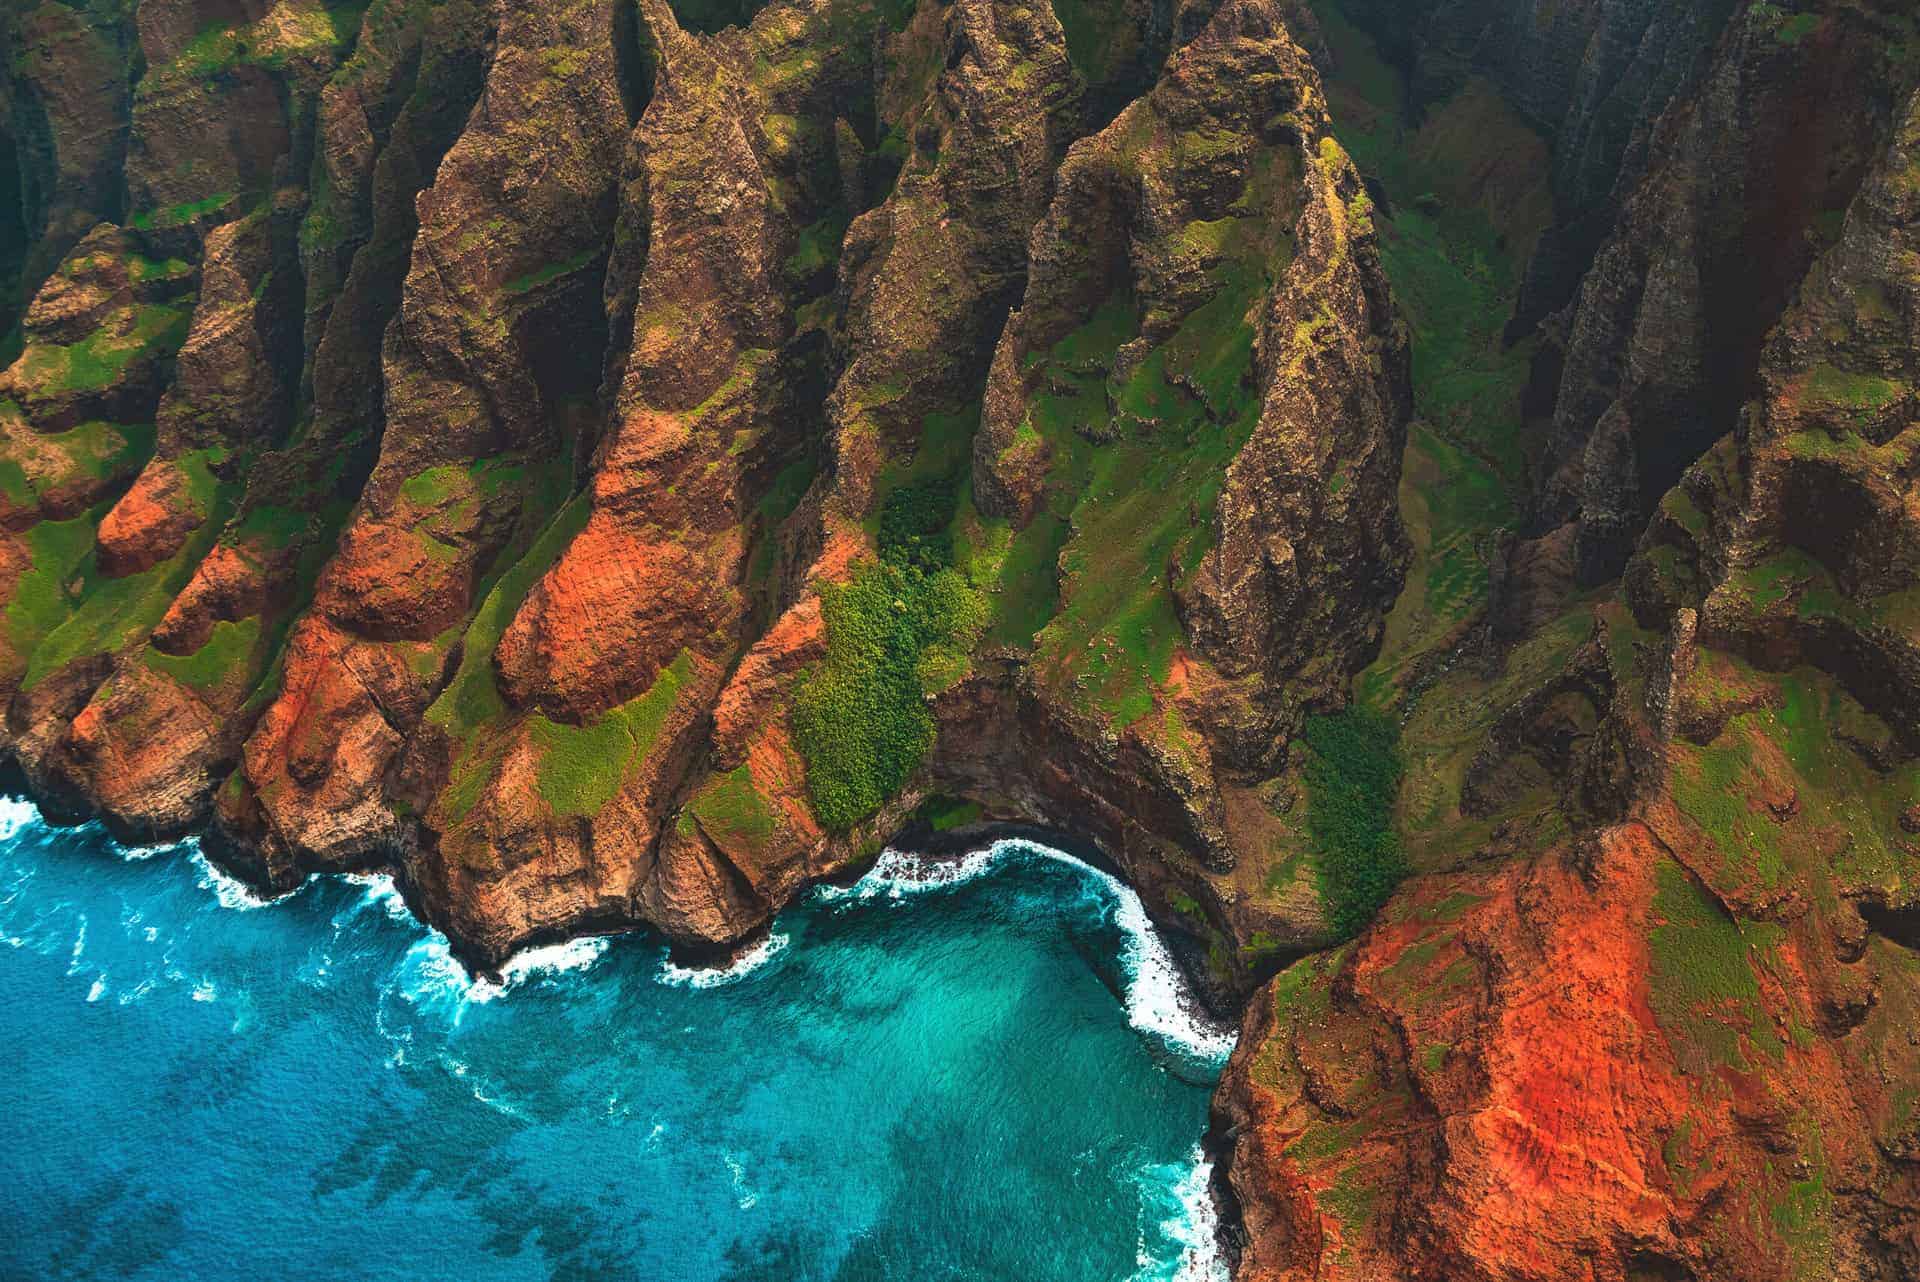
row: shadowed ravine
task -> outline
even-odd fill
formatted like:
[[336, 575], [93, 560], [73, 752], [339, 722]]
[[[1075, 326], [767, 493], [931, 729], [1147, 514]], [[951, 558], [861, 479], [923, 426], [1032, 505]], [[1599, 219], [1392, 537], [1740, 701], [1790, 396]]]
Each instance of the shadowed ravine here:
[[[1234, 1282], [1916, 1282], [1920, 1264], [1920, 3], [1884, 0], [18, 0], [0, 13], [0, 792], [34, 798], [0, 833], [3, 1029], [0, 1276], [769, 1278], [1099, 1282], [1223, 1269], [1198, 1243], [1211, 1179]], [[1172, 956], [1236, 1036], [1195, 1035]], [[965, 844], [1039, 832], [1086, 864]], [[883, 853], [927, 840], [958, 856], [935, 870]]]
[[[1011, 841], [937, 867], [892, 854], [854, 886], [823, 889], [780, 918], [769, 938], [726, 970], [683, 970], [648, 936], [584, 940], [516, 955], [497, 983], [471, 980], [382, 877], [314, 878], [287, 898], [261, 904], [189, 849], [126, 850], [96, 828], [50, 829], [25, 802], [7, 802], [0, 828], [0, 1018], [21, 1040], [0, 1096], [6, 1166], [0, 1272], [12, 1276], [188, 1276], [874, 1278], [886, 1277], [1219, 1278], [1200, 1141], [1210, 1090], [1232, 1040], [1191, 1017], [1180, 977], [1132, 891], [1069, 857]], [[378, 1219], [377, 1247], [357, 1228]]]

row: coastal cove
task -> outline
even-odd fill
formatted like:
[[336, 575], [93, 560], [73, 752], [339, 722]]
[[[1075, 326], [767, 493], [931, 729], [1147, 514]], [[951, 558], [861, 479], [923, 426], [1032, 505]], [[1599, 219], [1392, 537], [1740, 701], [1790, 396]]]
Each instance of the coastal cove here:
[[781, 917], [765, 940], [723, 969], [685, 969], [650, 935], [580, 939], [515, 955], [496, 980], [472, 979], [383, 876], [311, 878], [294, 894], [264, 903], [209, 865], [194, 842], [129, 850], [94, 826], [54, 829], [25, 801], [0, 801], [0, 1017], [15, 1034], [18, 1063], [0, 1086], [0, 1273], [73, 1278], [219, 1276], [820, 1278], [1223, 1279], [1200, 1136], [1231, 1035], [1204, 1020], [1136, 895], [1107, 874], [1058, 851], [1015, 839], [939, 862], [890, 852], [858, 883], [821, 887]]

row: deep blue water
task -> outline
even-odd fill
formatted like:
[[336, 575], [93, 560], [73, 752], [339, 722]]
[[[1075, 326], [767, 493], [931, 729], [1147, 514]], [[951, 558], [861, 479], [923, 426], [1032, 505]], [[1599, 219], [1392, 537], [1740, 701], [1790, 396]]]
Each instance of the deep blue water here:
[[0, 800], [0, 1269], [4, 1278], [749, 1279], [1013, 1279], [1030, 1282], [1217, 1277], [1198, 1141], [1226, 1040], [1185, 1015], [1177, 976], [1133, 896], [1100, 873], [1033, 848], [1006, 843], [935, 874], [892, 856], [852, 890], [823, 891], [783, 917], [764, 947], [725, 973], [680, 971], [651, 938], [580, 941], [516, 958], [501, 987], [468, 981], [438, 936], [412, 920], [385, 879], [316, 878], [291, 897], [260, 906], [206, 865], [191, 842], [153, 852], [122, 850], [97, 829], [49, 830], [25, 803]]

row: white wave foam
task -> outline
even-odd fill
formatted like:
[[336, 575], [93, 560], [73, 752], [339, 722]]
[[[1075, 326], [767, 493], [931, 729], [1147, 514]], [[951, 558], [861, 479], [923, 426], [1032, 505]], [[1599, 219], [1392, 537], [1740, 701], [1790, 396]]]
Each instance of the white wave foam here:
[[1008, 855], [1024, 853], [1068, 865], [1102, 889], [1113, 900], [1115, 925], [1123, 932], [1122, 964], [1127, 977], [1125, 1004], [1130, 1025], [1183, 1053], [1213, 1066], [1223, 1064], [1233, 1049], [1236, 1034], [1207, 1018], [1190, 995], [1184, 977], [1137, 894], [1120, 880], [1068, 853], [1024, 839], [1003, 839], [959, 859], [931, 858], [893, 850], [884, 851], [871, 870], [850, 888], [823, 887], [820, 893], [827, 901], [898, 899], [968, 883], [987, 874]]
[[659, 981], [669, 985], [706, 989], [734, 983], [761, 969], [785, 950], [790, 941], [789, 936], [774, 932], [754, 946], [738, 954], [724, 967], [683, 967], [674, 963], [670, 956], [664, 961]]
[[511, 956], [502, 969], [502, 991], [513, 988], [517, 984], [541, 975], [554, 975], [591, 968], [607, 950], [610, 940], [603, 936], [591, 936], [573, 939], [557, 944], [523, 950]]
[[23, 798], [9, 797], [0, 797], [0, 840], [11, 839], [28, 827], [41, 822], [39, 809], [31, 802]]
[[1138, 895], [1108, 875], [1100, 873], [1118, 899], [1115, 917], [1126, 938], [1122, 958], [1129, 975], [1126, 1004], [1130, 1023], [1138, 1030], [1149, 1032], [1198, 1059], [1214, 1065], [1224, 1064], [1237, 1042], [1234, 1031], [1221, 1027], [1199, 1011], [1167, 946], [1153, 926]]
[[354, 911], [374, 906], [382, 907], [389, 918], [400, 921], [411, 920], [411, 914], [392, 876], [386, 873], [347, 873], [342, 876], [346, 882], [365, 887], [364, 894], [354, 907]]
[[459, 1008], [470, 1002], [491, 1000], [493, 986], [484, 980], [473, 978], [453, 956], [448, 940], [439, 931], [429, 930], [412, 944], [398, 966], [398, 973], [394, 982], [397, 993], [416, 1007], [451, 1009], [457, 1021]]
[[387, 1068], [399, 1068], [407, 1063], [406, 1049], [412, 1045], [412, 1029], [406, 1026], [390, 1027], [383, 1002], [376, 1002], [374, 1010], [375, 1030], [394, 1050], [385, 1062]]
[[128, 845], [116, 841], [108, 843], [122, 861], [137, 862], [169, 856], [184, 855], [191, 857], [200, 851], [198, 838], [188, 837], [170, 843], [147, 845]]
[[439, 1009], [451, 1014], [456, 1024], [465, 1006], [485, 1004], [541, 976], [586, 969], [594, 964], [610, 945], [606, 937], [585, 937], [515, 953], [502, 968], [500, 980], [472, 975], [453, 955], [448, 939], [438, 931], [427, 927], [423, 936], [412, 945], [401, 962], [395, 983], [398, 993], [417, 1007]]
[[744, 1166], [730, 1153], [723, 1153], [723, 1159], [729, 1171], [733, 1188], [737, 1196], [737, 1207], [743, 1211], [752, 1209], [758, 1203], [758, 1194], [746, 1185]]
[[71, 977], [79, 972], [86, 942], [88, 921], [84, 913], [79, 916], [78, 931], [72, 948], [69, 965], [66, 974]]
[[89, 990], [86, 1000], [89, 1003], [97, 1002], [106, 991], [106, 978], [104, 972], [96, 976]]
[[485, 1074], [473, 1070], [471, 1066], [457, 1057], [441, 1054], [438, 1058], [443, 1067], [466, 1085], [471, 1096], [479, 1103], [504, 1115], [525, 1121], [525, 1114], [501, 1093], [497, 1094], [488, 1093], [499, 1089]]
[[241, 989], [233, 1003], [236, 1011], [235, 1017], [231, 1026], [231, 1033], [238, 1034], [248, 1031], [256, 1022], [256, 1009], [250, 990]]
[[203, 1003], [211, 1003], [217, 999], [217, 986], [210, 980], [202, 979], [194, 985], [190, 995], [193, 1001]]
[[[1178, 1180], [1168, 1192], [1176, 1205], [1174, 1213], [1158, 1223], [1158, 1236], [1179, 1253], [1171, 1260], [1157, 1258], [1143, 1238], [1137, 1252], [1138, 1271], [1130, 1282], [1148, 1282], [1165, 1277], [1170, 1282], [1228, 1282], [1230, 1272], [1220, 1248], [1218, 1210], [1211, 1193], [1212, 1164], [1197, 1145]], [[1147, 1171], [1146, 1178], [1156, 1183], [1179, 1168], [1156, 1166]], [[1173, 1267], [1170, 1274], [1165, 1271], [1170, 1263]]]
[[[538, 977], [588, 969], [604, 954], [611, 941], [603, 936], [580, 937], [555, 944], [526, 949], [512, 955], [502, 967], [499, 980], [471, 974], [452, 954], [450, 943], [440, 931], [422, 926], [423, 936], [412, 945], [400, 966], [397, 990], [416, 1005], [437, 1005], [449, 1003], [485, 1003]], [[336, 930], [355, 914], [377, 906], [392, 920], [418, 926], [391, 874], [344, 874], [345, 881], [365, 887], [361, 899], [333, 919]], [[330, 958], [323, 958], [315, 976], [323, 976], [330, 965]]]
[[160, 979], [156, 977], [144, 978], [132, 988], [121, 993], [117, 1000], [119, 1005], [126, 1006], [140, 1001], [149, 993], [159, 986]]
[[244, 883], [220, 870], [200, 850], [197, 842], [187, 842], [180, 845], [191, 847], [190, 860], [199, 873], [199, 885], [204, 889], [211, 890], [221, 906], [230, 910], [249, 911], [267, 906], [276, 901], [260, 896]]
[[824, 885], [816, 891], [820, 898], [829, 902], [841, 900], [866, 901], [881, 897], [896, 900], [973, 881], [988, 873], [1014, 843], [998, 842], [986, 848], [970, 852], [959, 858], [931, 857], [889, 849], [883, 851], [871, 869], [853, 885], [844, 887]]

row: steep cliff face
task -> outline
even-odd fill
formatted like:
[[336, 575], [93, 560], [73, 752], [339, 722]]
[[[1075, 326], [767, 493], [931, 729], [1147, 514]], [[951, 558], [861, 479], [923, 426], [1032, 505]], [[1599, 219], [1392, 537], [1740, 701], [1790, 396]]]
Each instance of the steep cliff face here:
[[858, 872], [894, 834], [980, 821], [1050, 825], [1097, 845], [1191, 948], [1218, 997], [1252, 999], [1218, 1105], [1245, 1278], [1905, 1278], [1920, 1270], [1915, 1018], [1920, 1015], [1920, 641], [1910, 635], [1920, 301], [1920, 30], [1895, 0], [1075, 3], [783, 0], [770, 4], [49, 0], [8, 11], [0, 136], [0, 652], [5, 750], [52, 810], [145, 839], [204, 830], [213, 856], [271, 889], [320, 871], [393, 868], [414, 905], [482, 966], [538, 939], [644, 926], [695, 952], [735, 947], [816, 881]]
[[1523, 279], [1507, 331], [1514, 340], [1546, 327], [1537, 384], [1545, 424], [1523, 517], [1534, 546], [1520, 553], [1516, 594], [1538, 594], [1537, 574], [1558, 570], [1558, 544], [1569, 543], [1579, 585], [1594, 587], [1616, 578], [1654, 506], [1690, 461], [1730, 428], [1750, 384], [1760, 342], [1836, 225], [1902, 98], [1912, 17], [1905, 5], [1606, 4], [1546, 6], [1501, 1], [1404, 7], [1345, 2], [1336, 11], [1365, 28], [1410, 75], [1409, 109], [1432, 113], [1482, 77], [1552, 142], [1554, 215], [1535, 242], [1518, 245]]
[[[1330, 129], [1317, 74], [1289, 28], [1315, 29], [1300, 5], [1076, 6], [1067, 17], [1014, 4], [787, 0], [738, 23], [660, 3], [241, 5], [149, 0], [122, 30], [63, 4], [8, 28], [58, 66], [10, 80], [8, 139], [22, 173], [44, 174], [21, 109], [93, 74], [117, 91], [44, 127], [98, 132], [85, 112], [118, 111], [120, 151], [72, 156], [68, 221], [101, 222], [37, 288], [8, 374], [10, 750], [49, 802], [144, 837], [212, 827], [212, 850], [261, 884], [289, 888], [310, 871], [397, 865], [416, 905], [483, 963], [537, 938], [645, 922], [690, 948], [734, 944], [817, 879], [855, 868], [915, 811], [1049, 824], [1093, 836], [1210, 950], [1216, 979], [1242, 986], [1283, 951], [1331, 939], [1326, 899], [1290, 805], [1288, 743], [1376, 649], [1408, 555], [1393, 504], [1409, 402], [1406, 347], [1377, 258], [1369, 197]], [[120, 63], [61, 53], [47, 22], [128, 51]], [[40, 245], [58, 245], [49, 197], [25, 203]]]
[[20, 310], [74, 245], [101, 220], [118, 221], [124, 214], [124, 172], [131, 101], [131, 67], [138, 54], [134, 29], [125, 6], [24, 5], [4, 38], [10, 71], [0, 96], [6, 126], [7, 178], [6, 250], [0, 250], [0, 270], [8, 277], [0, 298], [0, 326], [11, 330]]
[[[980, 758], [995, 717], [1023, 727], [998, 774], [1029, 782], [1008, 815], [1042, 821], [1064, 811], [1097, 822], [1091, 832], [1137, 882], [1209, 922], [1224, 978], [1248, 964], [1221, 947], [1283, 948], [1328, 937], [1308, 865], [1275, 875], [1301, 843], [1260, 784], [1277, 777], [1306, 708], [1335, 704], [1348, 677], [1371, 657], [1405, 569], [1406, 544], [1392, 505], [1408, 407], [1406, 339], [1385, 296], [1366, 193], [1330, 130], [1316, 77], [1267, 9], [1230, 5], [1175, 60], [1157, 88], [1066, 158], [1052, 207], [1035, 232], [1027, 293], [997, 348], [970, 472], [975, 503], [959, 554], [975, 580], [1014, 598], [987, 625], [989, 639], [1033, 646], [1024, 668], [962, 680], [941, 703], [975, 724], [945, 737], [971, 796], [992, 782]], [[1012, 578], [1044, 555], [1060, 567], [1056, 603], [1046, 584]], [[1115, 583], [1111, 563], [1138, 566], [1137, 577]], [[1277, 90], [1253, 97], [1242, 86], [1264, 82]]]
[[1732, 428], [1739, 406], [1751, 392], [1760, 344], [1816, 255], [1832, 236], [1913, 80], [1906, 49], [1915, 32], [1908, 6], [1814, 5], [1795, 15], [1762, 7], [1746, 10], [1725, 32], [1708, 75], [1686, 100], [1662, 118], [1649, 143], [1648, 175], [1632, 194], [1579, 293], [1569, 319], [1561, 378], [1532, 518], [1541, 526], [1575, 520], [1577, 573], [1587, 586], [1616, 577], [1653, 507], [1691, 461]]
[[[1658, 163], [1627, 207], [1692, 208], [1773, 153], [1772, 119], [1860, 139], [1827, 149], [1814, 183], [1845, 182], [1844, 211], [1765, 339], [1749, 346], [1748, 397], [1735, 428], [1688, 468], [1646, 525], [1622, 583], [1596, 606], [1571, 599], [1564, 621], [1519, 632], [1576, 628], [1585, 640], [1503, 708], [1461, 781], [1461, 808], [1487, 814], [1548, 783], [1541, 822], [1411, 880], [1359, 942], [1294, 966], [1252, 1003], [1217, 1106], [1234, 1151], [1228, 1179], [1245, 1221], [1240, 1277], [1907, 1278], [1920, 1266], [1920, 1183], [1913, 1163], [1916, 970], [1912, 661], [1901, 604], [1912, 582], [1901, 441], [1914, 416], [1913, 159], [1920, 100], [1906, 99], [1876, 118], [1870, 103], [1912, 71], [1884, 60], [1886, 42], [1848, 40], [1850, 13], [1783, 16], [1757, 5], [1738, 20], [1697, 94], [1660, 125], [1659, 139], [1682, 137], [1713, 104], [1750, 128], [1701, 146], [1687, 200]], [[1850, 60], [1851, 114], [1755, 110], [1753, 103], [1807, 84], [1763, 73], [1799, 34]], [[1643, 254], [1675, 256], [1647, 284], [1643, 315], [1697, 300], [1703, 241], [1639, 233]], [[1584, 289], [1590, 300], [1615, 268], [1604, 253]]]
[[1518, 112], [1554, 140], [1552, 175], [1558, 215], [1529, 263], [1512, 320], [1514, 332], [1523, 333], [1569, 300], [1602, 240], [1614, 226], [1617, 196], [1636, 180], [1645, 161], [1644, 131], [1694, 78], [1739, 0], [1682, 0], [1668, 4], [1638, 0], [1593, 0], [1572, 4], [1522, 0], [1353, 0], [1335, 7], [1376, 39], [1386, 57], [1407, 72], [1413, 104], [1418, 111], [1448, 100], [1475, 76], [1490, 79]]
[[[700, 748], [703, 721], [751, 629], [765, 620], [776, 525], [803, 487], [816, 443], [821, 332], [800, 316], [830, 285], [823, 244], [840, 234], [859, 174], [858, 137], [834, 113], [872, 82], [871, 56], [859, 42], [831, 43], [825, 7], [771, 11], [749, 31], [707, 41], [682, 31], [663, 4], [642, 11], [652, 55], [653, 94], [629, 138], [606, 294], [614, 339], [607, 383], [612, 415], [591, 461], [592, 478], [494, 592], [469, 630], [459, 674], [427, 715], [434, 737], [419, 758], [416, 787], [435, 786], [433, 754], [444, 753], [446, 786], [427, 813], [438, 847], [415, 865], [468, 933], [510, 941], [532, 931], [567, 929], [585, 914], [628, 920], [652, 880], [674, 802]], [[876, 35], [876, 12], [853, 15]]]

